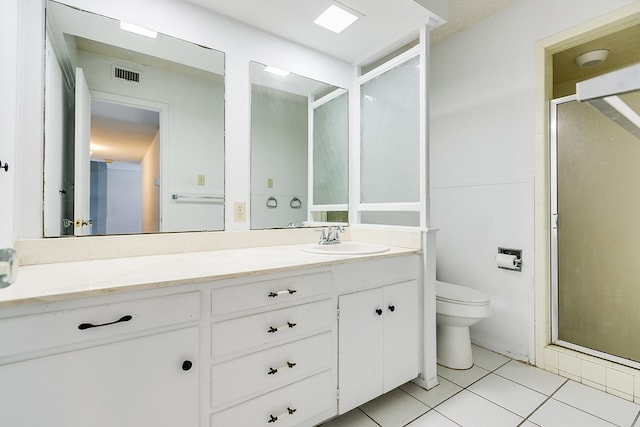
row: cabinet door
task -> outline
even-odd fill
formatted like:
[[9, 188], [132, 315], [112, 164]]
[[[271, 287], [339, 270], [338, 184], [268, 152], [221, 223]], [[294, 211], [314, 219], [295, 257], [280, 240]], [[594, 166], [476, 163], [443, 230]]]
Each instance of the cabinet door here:
[[[0, 425], [18, 427], [50, 426], [79, 427], [138, 427], [143, 426], [166, 427], [194, 427], [199, 425], [199, 368], [197, 363], [199, 332], [197, 326], [94, 347], [18, 362], [0, 367]], [[191, 368], [185, 361], [193, 362]]]
[[417, 377], [419, 372], [418, 359], [418, 344], [417, 281], [410, 281], [384, 287], [384, 387], [383, 392], [385, 393]]
[[383, 323], [384, 319], [383, 300], [383, 294], [380, 288], [347, 295], [339, 297], [340, 316], [339, 321], [339, 387], [340, 391], [339, 410], [340, 415], [365, 402], [374, 398], [382, 393], [383, 343]]

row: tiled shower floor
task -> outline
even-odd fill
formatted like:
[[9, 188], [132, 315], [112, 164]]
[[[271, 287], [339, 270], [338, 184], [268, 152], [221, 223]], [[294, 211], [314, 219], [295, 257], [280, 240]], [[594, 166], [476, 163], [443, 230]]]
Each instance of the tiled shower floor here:
[[485, 427], [591, 427], [610, 426], [640, 427], [640, 405], [625, 400], [481, 348], [474, 346], [474, 367], [465, 371], [457, 371], [438, 366], [439, 385], [428, 391], [409, 383], [324, 424], [323, 427]]

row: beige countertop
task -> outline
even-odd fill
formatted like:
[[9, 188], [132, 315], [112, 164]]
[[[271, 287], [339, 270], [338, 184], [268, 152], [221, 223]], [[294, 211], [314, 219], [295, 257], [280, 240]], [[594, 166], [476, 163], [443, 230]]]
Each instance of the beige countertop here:
[[219, 250], [133, 257], [63, 262], [20, 266], [16, 282], [7, 288], [0, 289], [0, 307], [37, 302], [54, 301], [76, 297], [93, 296], [101, 294], [190, 284], [292, 270], [305, 267], [322, 267], [346, 262], [419, 253], [417, 249], [389, 246], [389, 251], [375, 254], [357, 255], [332, 255], [309, 253], [302, 250], [306, 244]]

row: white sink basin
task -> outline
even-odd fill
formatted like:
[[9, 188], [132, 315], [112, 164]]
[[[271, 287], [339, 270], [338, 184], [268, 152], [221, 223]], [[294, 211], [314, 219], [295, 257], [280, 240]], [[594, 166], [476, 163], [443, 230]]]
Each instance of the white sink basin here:
[[320, 254], [341, 255], [356, 255], [373, 254], [385, 252], [389, 250], [389, 248], [381, 245], [357, 242], [341, 242], [343, 243], [328, 245], [321, 245], [317, 244], [305, 247], [302, 249], [307, 252]]

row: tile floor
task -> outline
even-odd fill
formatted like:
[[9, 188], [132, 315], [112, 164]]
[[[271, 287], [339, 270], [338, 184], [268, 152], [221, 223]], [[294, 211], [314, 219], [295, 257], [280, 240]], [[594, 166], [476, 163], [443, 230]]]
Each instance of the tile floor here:
[[439, 385], [428, 391], [409, 383], [322, 425], [325, 427], [513, 427], [517, 426], [528, 427], [590, 427], [611, 426], [640, 427], [640, 405], [619, 398], [484, 349], [474, 346], [474, 366], [470, 370], [458, 371], [438, 366]]

